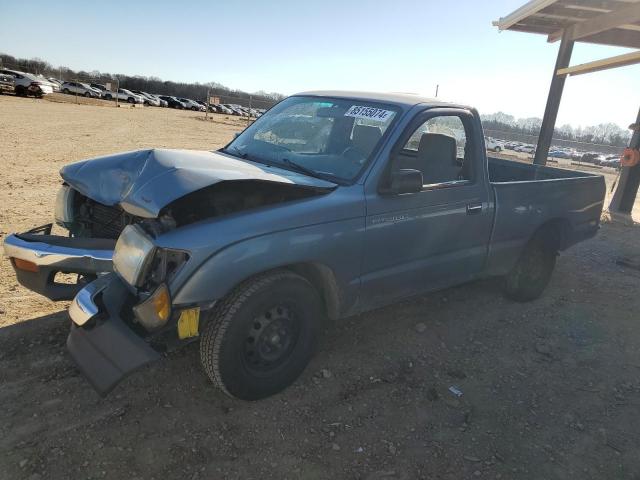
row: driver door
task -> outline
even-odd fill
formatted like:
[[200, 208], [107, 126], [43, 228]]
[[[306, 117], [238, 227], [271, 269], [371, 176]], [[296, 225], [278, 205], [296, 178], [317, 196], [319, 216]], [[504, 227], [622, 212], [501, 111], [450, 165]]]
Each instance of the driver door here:
[[402, 298], [468, 281], [480, 273], [484, 264], [493, 218], [489, 203], [489, 193], [484, 170], [480, 127], [469, 111], [457, 109], [431, 109], [420, 115], [409, 125], [393, 151], [386, 171], [390, 175], [392, 169], [419, 169], [423, 176], [423, 188], [415, 193], [393, 194], [369, 188], [366, 197], [366, 223], [362, 275], [362, 301], [368, 307], [380, 306]]

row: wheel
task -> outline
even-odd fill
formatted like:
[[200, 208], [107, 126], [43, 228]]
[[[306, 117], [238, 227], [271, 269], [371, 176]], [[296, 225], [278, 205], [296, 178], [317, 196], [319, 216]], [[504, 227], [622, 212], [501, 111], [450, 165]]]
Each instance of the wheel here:
[[104, 98], [107, 100], [112, 100], [112, 95], [110, 94], [105, 94]]
[[295, 381], [305, 368], [314, 353], [323, 316], [322, 304], [318, 293], [306, 279], [289, 271], [276, 271], [255, 277], [240, 285], [215, 307], [203, 331], [200, 348], [201, 361], [207, 375], [214, 384], [229, 396], [245, 400], [255, 400], [267, 397], [281, 391]]
[[85, 92], [84, 95], [84, 97], [89, 98], [91, 97], [91, 94], [89, 92]]
[[499, 146], [498, 145], [495, 149], [495, 150], [497, 153], [501, 152], [502, 148]]
[[127, 102], [131, 104], [135, 103], [135, 99], [132, 97], [128, 97], [127, 100]]
[[68, 88], [64, 88], [66, 89], [63, 89], [63, 93], [66, 94], [70, 94], [70, 92]]
[[27, 96], [27, 92], [25, 87], [21, 85], [17, 85], [15, 88], [15, 95], [18, 96]]
[[520, 258], [514, 267], [505, 277], [505, 292], [506, 296], [516, 301], [523, 302], [534, 300], [540, 297], [549, 282], [556, 263], [557, 253], [557, 249], [551, 246], [549, 242], [545, 242], [543, 237], [538, 235], [529, 242], [522, 253]]
[[197, 111], [198, 109], [194, 106], [192, 106], [191, 109], [193, 111]]

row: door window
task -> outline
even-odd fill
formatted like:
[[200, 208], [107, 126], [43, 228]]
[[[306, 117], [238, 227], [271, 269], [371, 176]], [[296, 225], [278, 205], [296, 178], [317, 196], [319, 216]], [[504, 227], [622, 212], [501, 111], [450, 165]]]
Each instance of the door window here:
[[419, 125], [412, 133], [394, 160], [393, 169], [414, 169], [422, 172], [424, 185], [454, 184], [464, 184], [473, 180], [471, 150], [467, 141], [470, 137], [468, 129], [461, 117], [457, 115], [440, 115], [428, 119]]

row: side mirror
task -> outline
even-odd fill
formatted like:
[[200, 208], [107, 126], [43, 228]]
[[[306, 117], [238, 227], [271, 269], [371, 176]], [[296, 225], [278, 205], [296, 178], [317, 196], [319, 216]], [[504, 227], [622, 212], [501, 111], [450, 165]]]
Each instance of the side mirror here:
[[421, 171], [413, 169], [399, 169], [391, 173], [390, 193], [394, 194], [415, 193], [421, 191], [423, 186], [423, 177]]

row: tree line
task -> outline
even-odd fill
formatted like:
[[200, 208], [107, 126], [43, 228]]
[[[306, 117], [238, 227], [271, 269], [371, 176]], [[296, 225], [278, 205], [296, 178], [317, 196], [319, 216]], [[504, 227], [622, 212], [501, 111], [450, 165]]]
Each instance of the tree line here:
[[[555, 128], [553, 138], [558, 139], [613, 146], [620, 147], [624, 147], [628, 145], [631, 137], [631, 131], [622, 129], [621, 127], [613, 123], [603, 123], [598, 125], [582, 127], [574, 127], [568, 124], [563, 125]], [[536, 136], [539, 134], [542, 123], [542, 119], [535, 117], [517, 119], [513, 116], [502, 112], [486, 115], [480, 115], [485, 129]]]
[[206, 100], [207, 91], [212, 95], [219, 96], [223, 102], [247, 104], [251, 95], [252, 104], [258, 107], [266, 107], [284, 98], [281, 94], [273, 92], [269, 93], [262, 91], [251, 93], [240, 90], [232, 89], [216, 82], [198, 83], [188, 83], [163, 80], [157, 77], [135, 76], [94, 71], [75, 70], [62, 66], [56, 67], [41, 59], [37, 58], [28, 59], [22, 58], [17, 58], [7, 54], [0, 53], [0, 67], [42, 75], [47, 78], [54, 78], [66, 81], [78, 81], [90, 83], [105, 83], [118, 81], [121, 88], [145, 91], [150, 93], [202, 100]]

